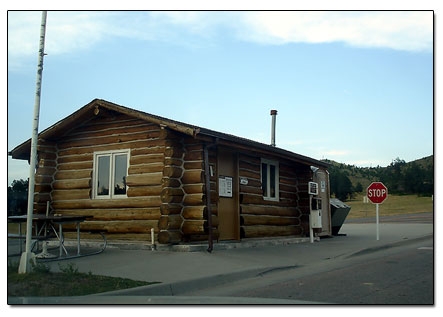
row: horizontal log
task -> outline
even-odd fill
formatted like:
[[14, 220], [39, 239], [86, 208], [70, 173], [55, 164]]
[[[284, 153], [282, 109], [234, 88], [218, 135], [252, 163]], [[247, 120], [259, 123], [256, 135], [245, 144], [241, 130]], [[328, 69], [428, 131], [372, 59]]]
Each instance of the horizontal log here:
[[261, 171], [261, 166], [260, 164], [256, 164], [240, 160], [239, 163], [239, 169], [250, 170], [256, 172], [256, 173], [260, 173]]
[[158, 220], [129, 220], [127, 221], [86, 221], [80, 224], [81, 231], [105, 231], [111, 233], [150, 233], [153, 227], [155, 232], [158, 232]]
[[130, 197], [151, 196], [158, 196], [161, 194], [162, 186], [158, 185], [151, 185], [149, 186], [137, 186], [129, 187], [127, 191], [127, 196]]
[[181, 183], [179, 179], [167, 177], [163, 177], [161, 181], [161, 185], [164, 187], [180, 187], [181, 185]]
[[44, 192], [48, 193], [52, 191], [52, 186], [49, 184], [36, 184], [34, 188], [34, 190], [37, 194], [37, 192], [43, 193]]
[[[184, 206], [182, 214], [183, 218], [193, 220], [203, 220], [208, 218], [207, 206]], [[216, 215], [218, 214], [217, 206], [215, 205], [211, 205], [211, 214]]]
[[245, 205], [240, 205], [240, 208], [241, 214], [262, 215], [282, 216], [293, 217], [298, 217], [300, 216], [300, 212], [297, 208], [293, 207], [289, 207], [267, 206]]
[[166, 147], [164, 153], [165, 157], [174, 158], [180, 158], [180, 160], [183, 156], [184, 150], [180, 147]]
[[248, 170], [239, 169], [239, 176], [242, 177], [246, 177], [252, 179], [259, 180], [261, 179], [261, 175], [260, 172], [256, 172]]
[[144, 120], [135, 119], [131, 117], [127, 116], [122, 116], [119, 119], [115, 118], [111, 121], [103, 117], [97, 118], [90, 121], [80, 128], [76, 129], [73, 133], [78, 134], [88, 134], [89, 132], [105, 130], [114, 129], [125, 128], [133, 126], [145, 125], [145, 130], [159, 130], [160, 126], [150, 123], [148, 123]]
[[53, 201], [64, 200], [84, 199], [88, 199], [91, 198], [91, 189], [69, 189], [65, 190], [56, 190], [52, 191], [51, 195]]
[[156, 173], [150, 173], [138, 174], [128, 175], [126, 179], [126, 182], [129, 187], [133, 186], [154, 185], [160, 185], [162, 181], [163, 176], [163, 172], [158, 172]]
[[254, 156], [250, 156], [240, 152], [239, 157], [240, 162], [244, 161], [243, 162], [255, 165], [261, 166], [261, 158]]
[[203, 170], [185, 170], [181, 178], [181, 182], [184, 184], [192, 184], [203, 183], [204, 181], [204, 174]]
[[[250, 193], [259, 195], [263, 195], [263, 191], [261, 187], [256, 187], [250, 186], [244, 185], [240, 185], [240, 193]], [[249, 183], [247, 184], [249, 185]]]
[[46, 203], [46, 201], [51, 201], [51, 198], [49, 193], [35, 193], [34, 196], [34, 202], [37, 203]]
[[159, 207], [154, 207], [150, 208], [127, 208], [105, 209], [58, 209], [54, 212], [58, 214], [73, 215], [84, 215], [93, 216], [93, 220], [113, 221], [114, 220], [159, 220], [161, 215]]
[[148, 132], [142, 131], [142, 132], [126, 134], [118, 134], [120, 135], [102, 137], [86, 138], [64, 141], [59, 142], [58, 147], [61, 150], [71, 148], [89, 146], [96, 146], [110, 144], [115, 143], [119, 143], [137, 140], [157, 139], [159, 135], [159, 131], [154, 131]]
[[164, 151], [164, 146], [162, 143], [160, 146], [156, 145], [155, 146], [143, 147], [131, 148], [131, 157], [134, 157], [140, 155], [150, 155], [159, 154], [163, 155]]
[[[206, 203], [206, 195], [204, 194], [187, 194], [184, 198], [183, 204], [186, 206], [192, 206], [205, 205]], [[211, 195], [211, 202], [214, 203], [216, 202], [215, 196], [215, 194], [213, 195]]]
[[40, 157], [38, 164], [38, 168], [48, 167], [52, 167], [53, 168], [57, 165], [55, 160], [49, 160], [41, 158]]
[[164, 215], [160, 217], [158, 224], [160, 230], [171, 230], [180, 229], [183, 219], [180, 215]]
[[164, 168], [164, 167], [163, 163], [150, 163], [152, 164], [147, 164], [133, 165], [129, 166], [128, 170], [128, 174], [130, 175], [135, 174], [149, 173], [162, 172]]
[[86, 179], [62, 180], [58, 180], [53, 183], [52, 186], [55, 189], [86, 189], [91, 187], [91, 179], [90, 179], [84, 178]]
[[75, 162], [59, 164], [58, 166], [58, 170], [73, 170], [92, 169], [93, 167], [93, 162], [91, 161], [86, 161], [82, 162]]
[[73, 209], [90, 208], [94, 209], [96, 208], [100, 209], [105, 208], [118, 208], [141, 207], [159, 207], [161, 204], [161, 200], [159, 196], [151, 196], [153, 197], [118, 199], [82, 199], [70, 201], [54, 201], [52, 205], [54, 209]]
[[161, 196], [184, 196], [184, 193], [182, 189], [181, 188], [165, 187], [166, 188], [162, 188], [161, 192]]
[[204, 169], [204, 165], [203, 161], [186, 162], [185, 160], [184, 164], [184, 168], [188, 170], [197, 169], [202, 170]]
[[186, 152], [183, 159], [186, 161], [198, 161], [203, 160], [203, 151], [188, 151], [190, 152]]
[[280, 236], [284, 236], [293, 235], [298, 236], [302, 234], [302, 226], [276, 226], [258, 225], [256, 226], [240, 226], [240, 232], [241, 238], [250, 238], [263, 237]]
[[200, 194], [205, 193], [205, 185], [203, 184], [191, 184], [187, 185], [183, 185], [183, 189], [186, 194], [196, 194], [196, 193]]
[[183, 208], [181, 204], [176, 204], [164, 203], [160, 206], [161, 214], [163, 215], [180, 214]]
[[[186, 220], [186, 218], [183, 222], [181, 229], [182, 233], [187, 235], [192, 234], [203, 234], [208, 233], [208, 225], [207, 220]], [[217, 216], [213, 216], [212, 220], [212, 224], [213, 228], [218, 226], [218, 218]]]
[[[182, 239], [188, 242], [199, 241], [206, 241], [209, 239], [209, 235], [207, 234], [195, 234], [191, 235], [187, 235]], [[213, 240], [218, 240], [220, 235], [218, 230], [216, 229], [218, 228], [213, 228], [212, 232], [212, 236]]]
[[54, 176], [55, 180], [73, 179], [90, 178], [92, 177], [92, 170], [80, 170], [76, 171], [57, 171]]
[[54, 167], [39, 167], [38, 169], [37, 167], [36, 174], [39, 175], [46, 175], [51, 176], [56, 172], [56, 168]]
[[161, 244], [174, 244], [179, 243], [182, 239], [182, 233], [179, 231], [160, 231], [158, 235], [158, 242]]
[[151, 126], [145, 123], [137, 124], [132, 125], [131, 122], [123, 122], [118, 126], [102, 125], [98, 125], [90, 126], [86, 129], [82, 128], [75, 133], [73, 133], [65, 140], [75, 140], [81, 138], [92, 138], [117, 135], [133, 133], [138, 133], [152, 131], [157, 133], [157, 136], [160, 135], [159, 127]]
[[181, 167], [175, 166], [165, 166], [163, 170], [163, 176], [166, 177], [179, 178], [181, 177], [183, 173], [183, 169]]
[[203, 151], [203, 144], [199, 143], [195, 144], [187, 144], [186, 143], [185, 148], [187, 152], [194, 151]]
[[93, 155], [92, 153], [89, 153], [80, 155], [64, 156], [59, 156], [57, 159], [57, 163], [60, 164], [66, 163], [77, 162], [93, 161]]
[[274, 205], [284, 207], [290, 207], [294, 205], [294, 201], [281, 198], [280, 197], [279, 201], [267, 200], [263, 199], [263, 197], [259, 195], [245, 194], [240, 194], [240, 203], [243, 204], [267, 205]]
[[51, 184], [53, 180], [53, 176], [43, 175], [36, 175], [35, 178], [35, 183], [38, 184]]
[[280, 175], [279, 181], [280, 183], [290, 185], [297, 186], [299, 183], [297, 179], [295, 178], [289, 178], [281, 177]]
[[[300, 190], [300, 186], [293, 185], [281, 184], [280, 182], [279, 187], [280, 191], [292, 192], [295, 193], [299, 191]], [[306, 189], [307, 191], [307, 187], [306, 185]]]
[[48, 160], [55, 160], [57, 159], [56, 150], [54, 147], [54, 151], [46, 152], [46, 151], [38, 153], [38, 157], [41, 159]]
[[71, 148], [59, 151], [58, 154], [59, 156], [70, 155], [79, 155], [88, 153], [92, 153], [95, 151], [107, 151], [129, 149], [138, 148], [153, 147], [164, 146], [164, 140], [138, 140], [136, 141], [131, 141], [114, 144], [105, 145], [89, 146], [75, 148]]
[[273, 225], [278, 226], [295, 225], [299, 225], [300, 223], [300, 218], [290, 217], [273, 216], [253, 215], [244, 214], [240, 216], [240, 224], [243, 225], [249, 226], [250, 225]]
[[167, 204], [171, 203], [178, 204], [182, 203], [183, 199], [183, 196], [176, 196], [164, 195], [166, 196], [162, 196], [161, 199], [162, 203], [166, 203]]
[[130, 160], [130, 165], [144, 164], [155, 163], [162, 163], [164, 159], [164, 155], [161, 153], [157, 153], [141, 155], [134, 155], [132, 152]]
[[280, 195], [279, 193], [280, 198], [285, 198], [293, 200], [297, 200], [298, 199], [298, 195], [295, 193], [289, 193], [284, 191], [280, 191]]
[[181, 159], [175, 158], [168, 158], [168, 157], [164, 159], [164, 165], [166, 166], [168, 165], [181, 167], [183, 165], [183, 161]]

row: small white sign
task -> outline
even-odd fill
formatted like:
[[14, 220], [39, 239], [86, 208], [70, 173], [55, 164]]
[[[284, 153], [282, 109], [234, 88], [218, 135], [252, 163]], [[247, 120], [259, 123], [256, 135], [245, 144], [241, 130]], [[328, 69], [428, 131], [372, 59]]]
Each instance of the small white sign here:
[[321, 192], [324, 193], [326, 189], [326, 182], [325, 181], [321, 181]]
[[219, 176], [219, 196], [222, 197], [233, 197], [232, 188], [233, 190], [232, 181], [232, 177], [224, 176]]
[[240, 177], [240, 184], [243, 185], [248, 185], [248, 179], [245, 177]]

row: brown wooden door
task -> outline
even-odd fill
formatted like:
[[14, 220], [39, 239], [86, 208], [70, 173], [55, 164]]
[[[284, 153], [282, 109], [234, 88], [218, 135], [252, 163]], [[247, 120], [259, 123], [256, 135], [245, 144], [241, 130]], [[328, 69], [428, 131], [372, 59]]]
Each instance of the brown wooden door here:
[[218, 203], [218, 212], [219, 224], [218, 228], [220, 235], [220, 240], [238, 240], [240, 237], [239, 222], [238, 177], [237, 156], [235, 153], [223, 148], [219, 148], [218, 153]]

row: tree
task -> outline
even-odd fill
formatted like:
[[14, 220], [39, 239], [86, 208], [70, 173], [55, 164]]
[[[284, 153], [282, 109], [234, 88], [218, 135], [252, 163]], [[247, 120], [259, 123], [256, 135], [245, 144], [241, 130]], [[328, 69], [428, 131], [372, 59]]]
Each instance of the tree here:
[[21, 180], [14, 180], [10, 186], [8, 186], [7, 195], [8, 195], [7, 200], [8, 205], [7, 206], [7, 210], [8, 216], [13, 215], [19, 215], [26, 214], [27, 210], [28, 190], [28, 180], [24, 180], [20, 179]]

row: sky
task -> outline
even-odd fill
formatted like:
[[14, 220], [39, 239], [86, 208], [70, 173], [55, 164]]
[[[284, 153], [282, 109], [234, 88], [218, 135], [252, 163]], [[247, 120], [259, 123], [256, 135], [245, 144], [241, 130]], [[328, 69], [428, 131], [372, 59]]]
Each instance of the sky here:
[[[153, 114], [269, 144], [271, 139], [271, 109], [278, 110], [276, 133], [277, 147], [317, 159], [328, 159], [343, 163], [366, 167], [387, 166], [397, 157], [408, 162], [434, 154], [433, 11], [105, 11], [48, 11], [39, 130], [45, 129], [97, 98]], [[7, 127], [7, 151], [31, 138], [41, 11], [8, 11], [7, 16]], [[8, 181], [29, 178], [28, 162], [7, 158]]]

